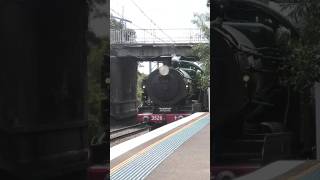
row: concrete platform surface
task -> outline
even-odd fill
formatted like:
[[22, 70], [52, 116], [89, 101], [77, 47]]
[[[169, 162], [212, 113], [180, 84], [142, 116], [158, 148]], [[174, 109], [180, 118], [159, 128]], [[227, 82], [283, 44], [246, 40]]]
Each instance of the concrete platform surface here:
[[257, 179], [262, 180], [319, 180], [320, 178], [320, 161], [310, 160], [284, 160], [280, 161], [277, 161], [266, 166], [254, 172], [244, 176], [236, 179], [237, 180], [253, 180]]
[[[116, 180], [125, 179], [149, 179], [153, 180], [162, 179], [170, 180], [179, 179], [200, 179], [210, 179], [210, 113], [205, 113], [184, 124], [183, 126], [173, 129], [162, 135], [138, 146], [127, 152], [111, 160], [110, 179]], [[148, 137], [148, 134], [142, 136]], [[142, 138], [137, 138], [138, 140]]]
[[186, 142], [176, 151], [163, 161], [146, 179], [149, 180], [160, 180], [164, 179], [169, 180], [210, 180], [210, 125], [208, 125]]

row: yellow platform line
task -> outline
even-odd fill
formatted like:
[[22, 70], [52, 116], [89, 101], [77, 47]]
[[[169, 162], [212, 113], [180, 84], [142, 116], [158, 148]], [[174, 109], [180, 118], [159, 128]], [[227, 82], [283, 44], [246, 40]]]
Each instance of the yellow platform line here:
[[210, 113], [206, 113], [202, 115], [196, 118], [195, 118], [194, 122], [191, 123], [180, 129], [179, 130], [172, 133], [155, 142], [147, 147], [141, 150], [136, 154], [124, 161], [120, 163], [114, 167], [110, 170], [110, 175], [114, 173], [117, 170], [122, 167], [126, 164], [133, 161], [134, 160], [139, 156], [149, 150], [153, 147], [167, 139], [173, 136], [179, 132], [180, 132], [185, 129], [191, 126], [200, 120], [200, 119], [209, 114]]

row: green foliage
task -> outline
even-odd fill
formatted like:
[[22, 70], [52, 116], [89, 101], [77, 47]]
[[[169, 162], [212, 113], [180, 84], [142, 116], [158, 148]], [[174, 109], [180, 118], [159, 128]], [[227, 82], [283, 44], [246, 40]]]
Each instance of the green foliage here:
[[106, 127], [105, 120], [102, 119], [102, 115], [103, 111], [101, 107], [102, 100], [106, 99], [106, 94], [102, 91], [101, 82], [101, 69], [104, 58], [105, 51], [106, 51], [108, 42], [106, 38], [100, 40], [99, 44], [95, 47], [90, 48], [87, 60], [88, 64], [88, 72], [87, 70], [88, 76], [88, 119], [89, 123], [88, 132], [89, 141], [98, 134], [102, 133]]
[[291, 41], [285, 50], [288, 59], [281, 68], [282, 75], [282, 79], [285, 84], [290, 86], [294, 88], [294, 90], [301, 92], [311, 88], [315, 82], [320, 80], [320, 25], [320, 2], [317, 0], [310, 0], [306, 1], [299, 1], [298, 5], [292, 6], [287, 6], [283, 8], [292, 8], [294, 10], [289, 15], [299, 21], [301, 26], [300, 29], [300, 37], [297, 39], [292, 39]]
[[141, 101], [143, 92], [142, 85], [142, 80], [146, 78], [147, 75], [143, 74], [144, 73], [137, 72], [137, 93], [136, 97], [137, 97], [138, 104], [140, 104], [143, 102]]
[[[124, 30], [131, 34], [134, 38], [136, 38], [136, 34], [134, 30], [129, 28], [126, 28], [124, 24], [114, 18], [111, 18], [110, 21], [110, 29], [117, 30]], [[112, 17], [113, 17], [112, 13], [111, 16]]]
[[199, 84], [201, 88], [205, 89], [210, 86], [210, 45], [208, 44], [199, 44], [193, 47], [193, 53], [200, 58], [200, 65], [204, 72], [199, 78], [198, 76], [199, 80], [200, 84]]
[[195, 13], [194, 16], [195, 19], [192, 20], [192, 22], [198, 26], [204, 34], [205, 38], [209, 40], [210, 38], [210, 29], [209, 25], [210, 17], [208, 13], [205, 13], [201, 14]]
[[280, 70], [282, 71], [282, 82], [285, 84], [290, 86], [294, 88], [294, 90], [302, 92], [312, 87], [316, 81], [319, 81], [320, 73], [320, 60], [318, 54], [320, 49], [310, 45], [305, 45], [300, 42], [302, 41], [298, 41], [290, 45], [291, 49], [287, 61], [283, 65]]
[[[120, 22], [113, 18], [111, 18], [110, 21], [110, 29], [114, 29], [119, 30], [124, 28], [123, 24], [120, 23]], [[112, 13], [111, 16], [113, 16]]]
[[[204, 72], [199, 78], [200, 86], [201, 88], [205, 89], [210, 86], [210, 43], [201, 43], [196, 45], [195, 45], [192, 50], [194, 55], [200, 58], [200, 65]], [[208, 14], [196, 14], [194, 15], [195, 19], [192, 22], [198, 26], [202, 31], [203, 32], [206, 39], [210, 40], [210, 34], [209, 23], [208, 23], [210, 19]]]
[[94, 18], [107, 17], [109, 16], [109, 13], [107, 12], [107, 8], [103, 8], [106, 7], [107, 1], [108, 0], [87, 0], [87, 1], [89, 8], [90, 13], [92, 14]]

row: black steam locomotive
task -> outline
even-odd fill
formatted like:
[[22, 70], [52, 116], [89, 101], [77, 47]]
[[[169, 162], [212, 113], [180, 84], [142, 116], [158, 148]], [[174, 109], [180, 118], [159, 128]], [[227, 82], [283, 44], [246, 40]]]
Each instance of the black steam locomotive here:
[[293, 38], [298, 38], [298, 33], [292, 22], [280, 11], [281, 7], [272, 1], [246, 0], [218, 0], [210, 2], [213, 13], [211, 14], [212, 22], [211, 36], [213, 41], [211, 52], [213, 59], [213, 134], [212, 146], [213, 160], [213, 175], [218, 179], [229, 178], [240, 175], [270, 162], [281, 159], [292, 158], [298, 158], [302, 151], [311, 151], [313, 143], [305, 143], [313, 138], [307, 139], [302, 136], [303, 128], [308, 125], [299, 119], [299, 99], [297, 94], [290, 92], [290, 88], [283, 85], [280, 80], [279, 68], [286, 60], [282, 48]]
[[138, 108], [138, 113], [137, 118], [138, 122], [146, 122], [153, 126], [166, 124], [189, 115], [194, 112], [203, 111], [208, 107], [206, 91], [199, 88], [199, 83], [198, 79], [203, 72], [199, 66], [193, 62], [195, 58], [191, 58], [184, 57], [168, 56], [156, 57], [156, 61], [162, 63], [162, 66], [150, 73], [147, 78], [143, 80], [142, 85], [143, 90], [142, 103]]

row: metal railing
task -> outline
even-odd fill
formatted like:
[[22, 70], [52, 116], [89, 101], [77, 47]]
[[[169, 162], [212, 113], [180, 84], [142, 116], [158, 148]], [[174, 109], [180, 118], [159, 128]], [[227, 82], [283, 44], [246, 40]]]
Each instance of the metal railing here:
[[[201, 30], [197, 29], [189, 29], [186, 28], [182, 29], [161, 29], [163, 30], [157, 29], [138, 29], [120, 30], [110, 29], [110, 36], [111, 44], [128, 44], [161, 43], [207, 43], [208, 39], [204, 36], [204, 34]], [[171, 37], [165, 36], [164, 32], [170, 36]]]
[[134, 31], [130, 30], [115, 30], [111, 29], [110, 32], [110, 36], [111, 44], [115, 44], [130, 43], [135, 43], [136, 41], [136, 35]]

